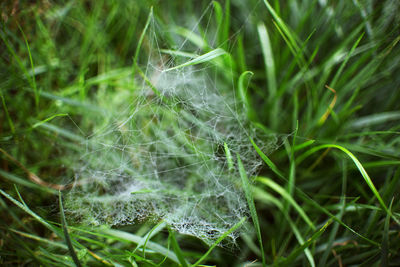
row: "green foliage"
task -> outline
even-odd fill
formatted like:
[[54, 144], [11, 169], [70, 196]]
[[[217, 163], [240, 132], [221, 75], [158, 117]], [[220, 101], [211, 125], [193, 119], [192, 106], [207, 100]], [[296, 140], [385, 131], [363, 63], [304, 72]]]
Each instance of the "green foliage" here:
[[[400, 65], [400, 2], [393, 0], [283, 1], [279, 0], [213, 1], [101, 1], [29, 2], [23, 1], [0, 2], [0, 212], [0, 265], [63, 266], [186, 266], [203, 264], [222, 266], [335, 266], [339, 265], [392, 266], [399, 265], [400, 175]], [[140, 186], [126, 185], [134, 177]], [[153, 184], [158, 178], [162, 187]], [[151, 152], [158, 157], [146, 157]]]

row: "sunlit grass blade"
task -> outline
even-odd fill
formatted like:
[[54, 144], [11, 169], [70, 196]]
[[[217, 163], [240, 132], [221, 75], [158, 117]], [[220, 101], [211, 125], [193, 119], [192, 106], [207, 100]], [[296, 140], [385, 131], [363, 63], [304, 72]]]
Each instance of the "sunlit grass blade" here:
[[234, 170], [234, 165], [231, 153], [229, 148], [227, 144], [225, 143], [224, 142], [224, 146], [225, 154], [229, 170], [232, 171]]
[[262, 259], [262, 264], [265, 266], [266, 263], [261, 232], [258, 216], [254, 201], [252, 189], [246, 173], [246, 171], [240, 158], [239, 154], [237, 154], [237, 158], [238, 166], [242, 182], [243, 189], [246, 197], [252, 219], [256, 232], [259, 243]]
[[384, 202], [376, 188], [368, 174], [359, 160], [347, 149], [341, 146], [332, 144], [327, 144], [325, 145], [321, 145], [313, 148], [309, 150], [299, 157], [297, 163], [298, 164], [302, 161], [307, 157], [316, 152], [319, 150], [327, 148], [335, 148], [340, 150], [346, 154], [348, 156], [349, 156], [356, 166], [367, 184], [373, 193], [384, 210], [391, 215], [392, 218], [398, 223], [399, 223], [398, 219], [395, 217], [393, 215]]
[[48, 122], [57, 117], [64, 117], [69, 115], [67, 114], [59, 113], [61, 114], [55, 114], [47, 118], [36, 123], [31, 127], [34, 128], [35, 128], [47, 122]]
[[[103, 229], [99, 230], [98, 234], [103, 235], [107, 235], [115, 239], [125, 241], [132, 242], [136, 244], [138, 244], [145, 241], [146, 238], [141, 237], [133, 234], [118, 230], [112, 229]], [[177, 264], [181, 264], [176, 254], [168, 249], [154, 242], [150, 241], [148, 241], [146, 247], [168, 258]], [[78, 229], [76, 230], [80, 230], [82, 229]]]
[[220, 48], [216, 48], [218, 49], [215, 49], [194, 59], [180, 65], [164, 70], [165, 72], [168, 71], [174, 70], [189, 66], [204, 63], [210, 61], [215, 58], [223, 55], [227, 54], [226, 51]]
[[274, 129], [276, 128], [278, 115], [279, 105], [279, 99], [277, 99], [277, 85], [275, 69], [275, 64], [270, 39], [266, 27], [263, 23], [259, 23], [257, 27], [263, 53], [264, 61], [265, 68], [268, 85], [268, 101], [270, 108], [270, 118], [271, 128]]

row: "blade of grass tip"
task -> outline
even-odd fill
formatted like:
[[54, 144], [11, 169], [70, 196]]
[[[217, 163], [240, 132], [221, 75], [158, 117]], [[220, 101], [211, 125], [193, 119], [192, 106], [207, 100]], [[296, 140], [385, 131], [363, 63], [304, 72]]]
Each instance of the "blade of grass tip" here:
[[61, 113], [59, 114], [55, 114], [49, 117], [34, 124], [31, 128], [33, 129], [57, 117], [60, 117], [69, 116], [69, 115], [65, 113]]
[[[249, 71], [245, 71], [239, 76], [238, 83], [238, 94], [245, 107], [247, 114], [250, 120], [251, 120], [256, 116], [253, 109], [247, 93], [247, 86], [245, 88], [245, 80], [246, 76], [249, 76], [248, 80], [249, 78], [250, 79], [253, 75], [253, 72]], [[249, 83], [249, 80], [248, 81], [247, 84]]]
[[263, 23], [259, 23], [257, 27], [258, 33], [260, 39], [262, 52], [263, 52], [264, 62], [266, 72], [266, 76], [268, 85], [268, 102], [271, 107], [270, 118], [269, 120], [271, 124], [271, 128], [274, 129], [276, 128], [279, 106], [279, 102], [277, 98], [276, 99], [277, 93], [277, 86], [275, 68], [275, 64], [270, 39], [266, 27]]
[[[25, 42], [27, 49], [31, 67], [32, 72], [31, 79], [32, 86], [34, 91], [35, 99], [35, 105], [38, 110], [39, 106], [39, 93], [37, 89], [35, 76], [34, 73], [34, 66], [32, 57], [30, 47], [24, 32], [18, 22], [17, 23], [18, 27], [21, 32]], [[27, 78], [28, 80], [28, 77]]]
[[179, 261], [181, 265], [181, 266], [186, 267], [188, 266], [188, 264], [185, 259], [183, 255], [182, 251], [177, 241], [174, 233], [173, 230], [168, 227], [169, 234], [171, 238], [172, 246], [176, 255], [177, 256]]
[[256, 151], [263, 160], [270, 168], [273, 172], [281, 178], [285, 180], [286, 182], [286, 179], [282, 173], [272, 161], [265, 155], [257, 145], [251, 137], [250, 140], [252, 144]]
[[66, 243], [71, 256], [74, 262], [78, 267], [82, 266], [74, 250], [68, 231], [62, 202], [62, 198], [61, 191], [59, 191], [59, 204], [61, 220], [63, 230]]
[[300, 246], [293, 251], [292, 252], [282, 263], [282, 264], [291, 266], [291, 265], [300, 254], [322, 235], [330, 224], [332, 223], [332, 219], [329, 219], [327, 223], [326, 223], [315, 233], [305, 242]]
[[234, 170], [234, 165], [231, 153], [229, 149], [227, 144], [224, 141], [224, 148], [227, 162], [229, 170], [232, 171]]
[[301, 157], [301, 159], [299, 156], [298, 160], [297, 164], [298, 164], [307, 157], [313, 153], [319, 150], [327, 148], [335, 148], [340, 150], [350, 157], [358, 169], [367, 184], [375, 196], [382, 207], [396, 222], [396, 223], [400, 224], [400, 222], [391, 212], [387, 207], [376, 188], [373, 183], [371, 179], [361, 163], [349, 150], [341, 146], [332, 144], [324, 144], [326, 145], [321, 145], [314, 148], [304, 153]]
[[237, 154], [237, 159], [240, 176], [241, 176], [242, 184], [247, 201], [254, 226], [256, 230], [257, 237], [259, 242], [262, 259], [262, 262], [263, 266], [266, 266], [264, 249], [262, 239], [260, 226], [258, 217], [254, 202], [253, 193], [251, 189], [250, 183], [247, 176], [246, 171], [240, 158], [239, 154]]
[[[390, 218], [389, 213], [388, 213], [385, 220], [384, 226], [384, 230], [381, 248], [381, 264], [380, 266], [384, 267], [389, 266], [389, 228]], [[393, 198], [389, 206], [389, 210], [393, 209], [392, 208], [393, 200], [394, 200]]]
[[256, 182], [257, 181], [267, 186], [279, 194], [289, 203], [290, 203], [303, 219], [311, 228], [311, 229], [315, 230], [315, 226], [314, 225], [310, 219], [301, 207], [302, 206], [298, 205], [291, 195], [282, 187], [281, 186], [270, 179], [265, 177], [260, 177], [260, 176], [256, 178]]
[[192, 267], [198, 266], [201, 262], [207, 258], [207, 257], [218, 244], [230, 234], [235, 231], [246, 221], [246, 217], [243, 217], [242, 219], [231, 228], [223, 234], [212, 244], [208, 250], [197, 262], [192, 265]]
[[294, 151], [297, 151], [307, 147], [311, 145], [316, 141], [314, 140], [309, 140], [307, 141], [306, 141], [300, 144], [295, 146], [294, 149]]
[[138, 58], [141, 46], [145, 35], [149, 25], [150, 25], [151, 19], [153, 15], [153, 8], [151, 5], [150, 10], [145, 26], [141, 34], [139, 39], [138, 44], [135, 51], [133, 63], [132, 70], [132, 74], [135, 75], [135, 74], [137, 63]]
[[7, 121], [9, 125], [11, 132], [14, 136], [15, 133], [15, 129], [14, 124], [9, 114], [8, 109], [6, 104], [5, 99], [3, 95], [2, 88], [0, 92], [0, 98], [1, 96], [2, 103], [6, 118], [7, 118]]
[[194, 59], [177, 66], [164, 70], [164, 72], [165, 72], [182, 68], [188, 66], [195, 65], [206, 62], [210, 61], [215, 58], [220, 56], [223, 55], [227, 54], [228, 53], [224, 50], [220, 48], [216, 48], [218, 49], [215, 49]]

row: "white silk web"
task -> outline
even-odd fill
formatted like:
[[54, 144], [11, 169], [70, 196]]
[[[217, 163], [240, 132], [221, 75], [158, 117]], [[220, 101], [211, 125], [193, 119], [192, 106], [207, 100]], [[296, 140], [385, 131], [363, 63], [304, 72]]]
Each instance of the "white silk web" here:
[[[178, 232], [195, 236], [209, 244], [230, 228], [248, 213], [247, 203], [242, 190], [240, 176], [236, 167], [229, 169], [224, 143], [228, 147], [234, 160], [239, 153], [249, 177], [257, 173], [262, 162], [248, 139], [255, 139], [262, 150], [267, 154], [275, 150], [282, 142], [282, 137], [275, 135], [266, 135], [254, 128], [248, 120], [243, 105], [236, 97], [233, 82], [217, 71], [223, 57], [203, 64], [166, 71], [165, 70], [190, 59], [179, 56], [177, 52], [193, 48], [193, 44], [173, 33], [167, 33], [178, 45], [174, 53], [162, 51], [161, 37], [153, 18], [145, 38], [143, 50], [148, 54], [147, 62], [139, 62], [140, 68], [144, 70], [141, 76], [124, 78], [126, 83], [135, 84], [134, 90], [119, 90], [109, 101], [110, 113], [104, 121], [112, 121], [106, 127], [102, 127], [86, 141], [86, 151], [80, 159], [76, 174], [76, 185], [66, 198], [66, 206], [69, 212], [84, 223], [117, 225], [134, 223], [143, 220], [162, 220]], [[233, 233], [229, 236], [234, 240], [238, 233]], [[193, 27], [192, 34], [196, 34], [197, 28]]]

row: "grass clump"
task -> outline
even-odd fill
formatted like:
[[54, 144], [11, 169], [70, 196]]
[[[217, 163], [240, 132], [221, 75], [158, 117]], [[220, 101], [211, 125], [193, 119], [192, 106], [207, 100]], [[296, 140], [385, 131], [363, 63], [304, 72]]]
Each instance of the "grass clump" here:
[[5, 265], [174, 266], [207, 265], [229, 266], [250, 265], [328, 266], [347, 265], [397, 266], [400, 262], [398, 234], [399, 223], [400, 137], [399, 44], [400, 4], [394, 0], [314, 1], [248, 1], [151, 2], [145, 1], [69, 1], [65, 3], [45, 2], [30, 4], [19, 1], [1, 3], [0, 79], [1, 99], [0, 127], [1, 181], [0, 264]]

